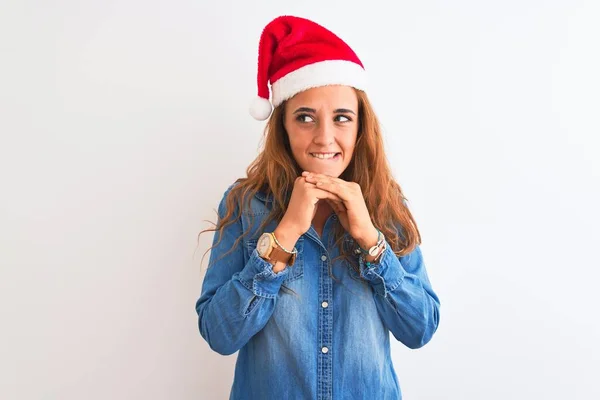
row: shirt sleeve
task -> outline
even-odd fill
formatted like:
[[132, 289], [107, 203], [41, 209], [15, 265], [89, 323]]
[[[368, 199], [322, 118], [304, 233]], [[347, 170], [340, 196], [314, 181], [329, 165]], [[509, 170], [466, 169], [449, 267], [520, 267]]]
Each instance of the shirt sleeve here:
[[[279, 290], [285, 278], [290, 271], [286, 268], [276, 274], [273, 270], [273, 265], [259, 256], [257, 249], [253, 250], [249, 259], [245, 262], [243, 243], [239, 242], [235, 249], [231, 251], [234, 241], [243, 234], [241, 221], [237, 219], [239, 215], [239, 207], [234, 214], [235, 222], [224, 229], [221, 239], [219, 231], [215, 231], [208, 267], [202, 285], [201, 294], [196, 303], [196, 310], [198, 317], [198, 324], [201, 335], [213, 350], [222, 355], [230, 355], [237, 351], [247, 343], [249, 339], [264, 327], [274, 311]], [[225, 199], [233, 184], [226, 191], [219, 205], [218, 214], [220, 220], [226, 213]]]
[[440, 302], [438, 297], [432, 288], [427, 274], [420, 246], [418, 246], [410, 253], [400, 257], [395, 255], [386, 240], [387, 247], [377, 263], [372, 263], [368, 266], [361, 255], [359, 259], [360, 276], [370, 283], [374, 293], [374, 298], [379, 313], [384, 322], [395, 338], [410, 348], [414, 349], [419, 348], [428, 343], [438, 327]]

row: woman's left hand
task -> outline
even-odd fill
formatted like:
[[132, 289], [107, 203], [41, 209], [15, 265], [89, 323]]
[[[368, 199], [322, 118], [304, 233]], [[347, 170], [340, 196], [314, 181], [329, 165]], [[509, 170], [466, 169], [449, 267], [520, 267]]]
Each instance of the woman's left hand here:
[[305, 171], [302, 174], [308, 182], [316, 184], [321, 189], [326, 190], [338, 196], [343, 201], [328, 201], [332, 208], [339, 218], [340, 222], [344, 228], [356, 241], [361, 242], [370, 241], [374, 234], [377, 238], [377, 231], [372, 222], [369, 212], [365, 203], [361, 188], [358, 183], [345, 181], [341, 179], [317, 173], [310, 173]]

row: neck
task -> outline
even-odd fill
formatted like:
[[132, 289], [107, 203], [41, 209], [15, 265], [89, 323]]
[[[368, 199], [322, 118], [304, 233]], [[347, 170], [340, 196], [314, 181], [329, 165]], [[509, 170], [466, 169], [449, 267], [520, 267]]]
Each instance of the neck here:
[[319, 200], [317, 204], [317, 211], [316, 211], [314, 219], [321, 219], [325, 220], [328, 216], [330, 216], [333, 211], [331, 207], [327, 202], [323, 200]]

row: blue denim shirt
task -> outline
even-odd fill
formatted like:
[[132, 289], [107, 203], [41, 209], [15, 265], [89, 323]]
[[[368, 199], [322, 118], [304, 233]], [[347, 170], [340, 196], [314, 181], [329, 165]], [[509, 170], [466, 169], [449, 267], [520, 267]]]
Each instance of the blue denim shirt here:
[[[398, 257], [388, 248], [377, 263], [368, 267], [360, 259], [360, 275], [343, 258], [330, 262], [340, 254], [333, 242], [333, 224], [337, 223], [335, 213], [327, 219], [320, 238], [312, 226], [296, 243], [298, 254], [294, 265], [274, 274], [271, 264], [260, 257], [256, 249], [260, 225], [270, 211], [271, 198], [259, 192], [251, 201], [251, 209], [243, 210], [241, 220], [225, 229], [220, 243], [210, 253], [210, 263], [231, 249], [233, 242], [247, 230], [252, 232], [236, 249], [209, 267], [204, 278], [201, 294], [196, 303], [200, 333], [212, 349], [223, 356], [238, 352], [230, 399], [378, 399], [401, 399], [401, 392], [390, 354], [390, 334], [409, 348], [416, 349], [427, 343], [437, 329], [439, 318], [439, 301], [430, 284], [419, 247], [403, 257]], [[233, 185], [225, 191], [218, 208], [219, 219], [226, 215], [225, 197]], [[265, 232], [273, 231], [279, 222], [274, 221], [266, 226]], [[292, 289], [297, 295], [282, 290], [282, 285]], [[218, 241], [218, 231], [214, 233], [213, 245]], [[338, 280], [332, 279], [329, 273], [331, 264], [333, 276]], [[347, 232], [344, 240], [353, 241]], [[239, 216], [238, 208], [233, 216]]]

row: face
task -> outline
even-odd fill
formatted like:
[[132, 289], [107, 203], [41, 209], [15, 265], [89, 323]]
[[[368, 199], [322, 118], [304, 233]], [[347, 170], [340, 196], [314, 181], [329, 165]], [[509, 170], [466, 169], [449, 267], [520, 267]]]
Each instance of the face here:
[[287, 101], [284, 119], [284, 125], [288, 135], [293, 156], [301, 168], [306, 171], [324, 174], [334, 177], [339, 177], [350, 163], [353, 153], [357, 137], [359, 124], [358, 117], [358, 100], [354, 89], [348, 86], [330, 85], [306, 90], [297, 94]]

